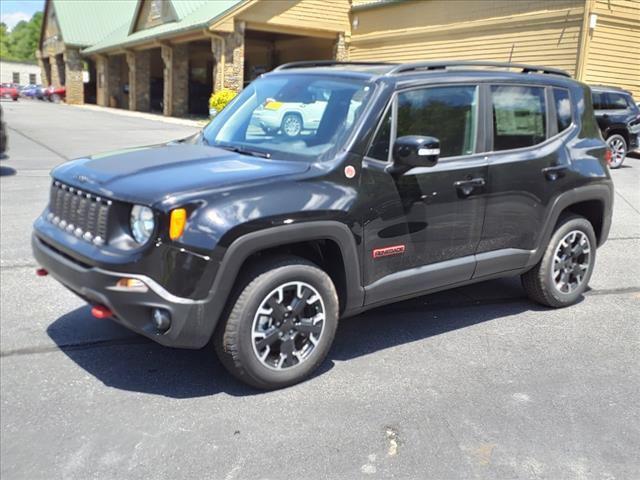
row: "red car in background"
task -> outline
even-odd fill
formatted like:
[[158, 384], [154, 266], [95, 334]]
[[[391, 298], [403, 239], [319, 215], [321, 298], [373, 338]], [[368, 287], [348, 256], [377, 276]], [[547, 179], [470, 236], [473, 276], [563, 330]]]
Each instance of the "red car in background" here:
[[6, 83], [2, 83], [0, 86], [0, 98], [10, 98], [14, 101], [17, 101], [19, 96], [19, 92], [17, 88], [12, 84]]
[[48, 88], [44, 89], [43, 94], [44, 99], [55, 103], [59, 103], [60, 101], [64, 101], [66, 96], [66, 90], [65, 86], [58, 87], [50, 86]]

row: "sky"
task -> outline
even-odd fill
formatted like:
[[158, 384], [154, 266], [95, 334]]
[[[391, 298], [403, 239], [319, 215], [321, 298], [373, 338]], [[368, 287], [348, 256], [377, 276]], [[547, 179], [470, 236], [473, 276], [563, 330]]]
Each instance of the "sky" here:
[[44, 8], [44, 0], [22, 0], [18, 1], [8, 0], [0, 0], [0, 22], [5, 23], [10, 31], [19, 21], [24, 20], [28, 21], [36, 11], [43, 10]]

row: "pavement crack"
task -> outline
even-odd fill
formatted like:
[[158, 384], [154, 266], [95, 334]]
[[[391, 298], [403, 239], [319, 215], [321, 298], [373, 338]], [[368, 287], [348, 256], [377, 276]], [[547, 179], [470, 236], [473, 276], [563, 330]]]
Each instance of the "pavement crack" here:
[[6, 126], [9, 130], [18, 134], [42, 147], [51, 152], [57, 156], [67, 161], [70, 159], [67, 156], [57, 151], [46, 144], [38, 140], [31, 136], [26, 134], [21, 131], [9, 126]]
[[620, 192], [616, 190], [615, 193], [632, 209], [637, 213], [640, 214], [640, 210], [639, 210], [624, 197]]

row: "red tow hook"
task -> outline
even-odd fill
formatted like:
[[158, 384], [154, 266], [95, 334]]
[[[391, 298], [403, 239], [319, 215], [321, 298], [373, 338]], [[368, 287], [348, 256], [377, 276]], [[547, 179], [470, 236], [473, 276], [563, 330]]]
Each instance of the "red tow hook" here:
[[42, 268], [37, 268], [35, 274], [40, 277], [47, 276], [49, 273], [46, 269]]
[[108, 308], [102, 305], [96, 305], [92, 307], [91, 312], [92, 316], [98, 319], [104, 319], [112, 317], [113, 315], [112, 311]]

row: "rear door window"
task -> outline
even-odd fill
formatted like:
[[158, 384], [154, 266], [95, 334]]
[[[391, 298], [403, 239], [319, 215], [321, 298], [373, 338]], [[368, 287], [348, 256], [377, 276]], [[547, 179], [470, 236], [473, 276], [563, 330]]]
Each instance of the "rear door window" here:
[[509, 150], [533, 146], [542, 142], [547, 138], [545, 95], [544, 87], [511, 85], [495, 85], [490, 88], [493, 112], [493, 151]]
[[628, 108], [628, 104], [625, 95], [610, 92], [607, 94], [608, 100], [608, 109], [613, 110], [624, 110]]

